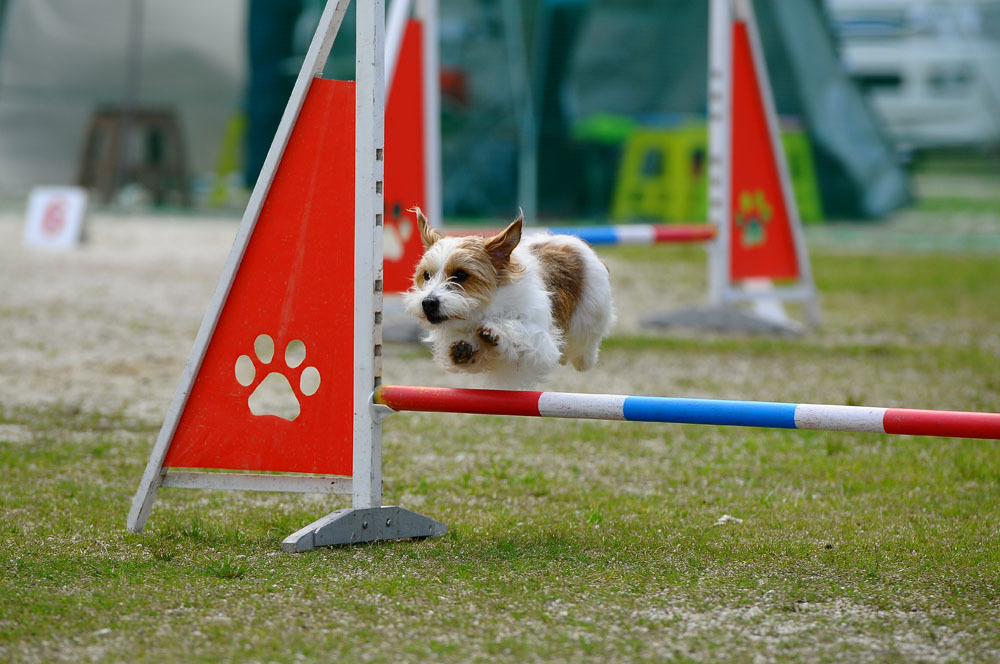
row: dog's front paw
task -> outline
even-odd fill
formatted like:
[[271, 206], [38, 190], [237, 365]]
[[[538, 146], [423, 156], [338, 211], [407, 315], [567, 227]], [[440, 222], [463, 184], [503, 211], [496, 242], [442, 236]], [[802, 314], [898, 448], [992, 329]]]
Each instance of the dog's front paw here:
[[496, 346], [499, 342], [499, 336], [495, 331], [488, 327], [479, 327], [476, 334], [487, 344], [491, 346]]
[[460, 340], [453, 343], [450, 347], [450, 358], [454, 365], [465, 365], [473, 362], [478, 351], [468, 341]]

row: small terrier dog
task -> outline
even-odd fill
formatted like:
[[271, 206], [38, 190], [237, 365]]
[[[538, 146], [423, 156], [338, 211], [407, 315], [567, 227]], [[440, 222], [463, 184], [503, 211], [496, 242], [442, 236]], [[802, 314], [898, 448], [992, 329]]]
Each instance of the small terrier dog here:
[[449, 372], [482, 373], [490, 387], [530, 387], [541, 381], [557, 364], [570, 362], [580, 372], [592, 368], [597, 361], [600, 342], [607, 336], [615, 320], [608, 269], [586, 242], [572, 236], [543, 234], [522, 237], [523, 213], [503, 231], [490, 237], [447, 237], [429, 225], [421, 210], [414, 207], [425, 252], [416, 269], [413, 287], [403, 296], [406, 309], [427, 330], [435, 361]]

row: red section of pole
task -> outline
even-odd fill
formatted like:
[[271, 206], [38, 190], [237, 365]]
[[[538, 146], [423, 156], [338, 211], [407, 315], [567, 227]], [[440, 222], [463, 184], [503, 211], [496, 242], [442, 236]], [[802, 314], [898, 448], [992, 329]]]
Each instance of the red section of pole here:
[[710, 224], [680, 225], [668, 225], [654, 225], [654, 238], [656, 243], [693, 243], [710, 241], [714, 239], [716, 235], [715, 227]]
[[374, 401], [398, 411], [443, 412], [526, 416], [539, 416], [538, 403], [541, 392], [444, 388], [440, 387], [394, 386], [383, 385], [376, 389]]
[[882, 422], [886, 433], [897, 434], [990, 439], [1000, 439], [1000, 414], [986, 413], [904, 409], [887, 409]]

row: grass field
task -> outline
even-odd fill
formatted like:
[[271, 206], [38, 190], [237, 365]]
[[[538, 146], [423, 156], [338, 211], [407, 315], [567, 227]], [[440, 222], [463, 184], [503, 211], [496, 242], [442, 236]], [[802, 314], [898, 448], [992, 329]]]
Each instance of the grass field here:
[[[441, 539], [284, 554], [278, 545], [285, 536], [347, 501], [323, 497], [163, 490], [143, 536], [125, 532], [126, 514], [221, 260], [206, 259], [192, 299], [147, 272], [125, 266], [107, 283], [59, 290], [36, 306], [18, 298], [13, 283], [69, 280], [55, 258], [23, 256], [5, 248], [0, 266], [0, 367], [6, 387], [0, 387], [0, 660], [7, 662], [652, 661], [997, 661], [1000, 657], [1000, 449], [990, 441], [688, 426], [420, 414], [394, 415], [385, 424], [385, 503], [401, 505], [447, 523], [451, 532]], [[607, 251], [624, 320], [593, 374], [558, 373], [548, 389], [1000, 411], [1000, 261], [995, 251], [901, 251], [870, 240], [907, 232], [893, 225], [872, 227], [868, 243], [837, 243], [836, 228], [817, 232], [813, 258], [825, 319], [823, 328], [800, 338], [768, 339], [686, 333], [652, 336], [628, 323], [642, 312], [698, 301], [704, 288], [704, 253], [698, 249], [623, 249]], [[419, 346], [394, 345], [386, 349], [386, 382], [447, 384]], [[78, 331], [66, 344], [104, 349], [71, 364], [46, 330], [55, 320]], [[158, 305], [126, 299], [116, 289], [130, 279], [153, 290]], [[925, 236], [942, 202], [906, 214]], [[1000, 213], [976, 199], [971, 211], [995, 229]], [[28, 398], [41, 374], [58, 387], [44, 398]], [[154, 264], [161, 273], [173, 265], [188, 275], [198, 270], [179, 260]], [[143, 354], [114, 356], [131, 342], [150, 346]], [[90, 383], [73, 372], [78, 365], [94, 376]]]

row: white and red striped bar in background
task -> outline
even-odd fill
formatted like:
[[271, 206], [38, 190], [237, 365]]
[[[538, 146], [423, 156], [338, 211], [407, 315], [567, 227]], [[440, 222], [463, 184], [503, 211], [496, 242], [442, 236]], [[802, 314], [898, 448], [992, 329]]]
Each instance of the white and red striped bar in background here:
[[384, 385], [377, 388], [373, 397], [375, 403], [400, 411], [440, 412], [678, 423], [897, 434], [990, 439], [1000, 439], [1000, 414], [968, 412], [724, 400], [527, 391], [513, 391]]
[[[694, 243], [712, 241], [717, 234], [712, 224], [630, 224], [628, 225], [558, 227], [524, 227], [524, 234], [544, 233], [572, 235], [580, 238], [594, 246], [648, 245], [672, 243]], [[446, 229], [447, 234], [454, 236], [477, 235], [493, 235], [501, 229]]]

